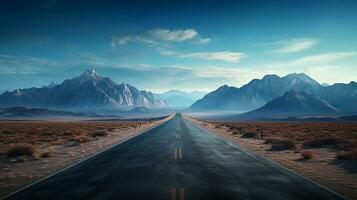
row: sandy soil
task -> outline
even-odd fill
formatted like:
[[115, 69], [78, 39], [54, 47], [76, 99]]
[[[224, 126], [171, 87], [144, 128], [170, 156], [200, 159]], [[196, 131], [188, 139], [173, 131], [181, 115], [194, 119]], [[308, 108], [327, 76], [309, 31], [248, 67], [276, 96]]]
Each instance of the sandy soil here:
[[[220, 136], [229, 140], [234, 143], [238, 144], [248, 150], [268, 159], [272, 160], [286, 167], [303, 175], [316, 182], [341, 194], [351, 199], [357, 199], [357, 165], [356, 161], [345, 160], [341, 161], [336, 159], [336, 149], [326, 147], [320, 148], [308, 148], [304, 147], [304, 150], [308, 150], [314, 152], [314, 157], [311, 159], [303, 159], [298, 150], [271, 151], [271, 144], [264, 144], [265, 141], [261, 139], [251, 138], [241, 138], [239, 134], [232, 134], [231, 130], [226, 126], [218, 126], [216, 122], [201, 121], [187, 116], [185, 116], [196, 124], [201, 126]], [[298, 144], [298, 149], [302, 148], [302, 144]]]
[[[172, 117], [172, 116], [165, 119], [146, 122], [138, 122], [121, 122], [121, 124], [114, 129], [109, 130], [108, 135], [104, 137], [95, 137], [88, 142], [82, 143], [61, 138], [57, 138], [57, 140], [64, 141], [59, 144], [55, 144], [58, 142], [40, 142], [36, 141], [37, 152], [31, 156], [23, 156], [7, 157], [4, 152], [0, 157], [0, 196], [3, 196], [22, 187], [62, 169], [90, 156], [100, 151], [110, 147], [122, 141], [127, 138], [132, 137], [154, 126], [162, 123]], [[4, 150], [10, 145], [8, 144], [1, 143], [5, 141], [0, 141], [0, 148]], [[52, 152], [49, 157], [41, 157], [42, 153], [48, 151]], [[2, 122], [3, 126], [7, 122]], [[103, 122], [97, 122], [99, 124], [103, 124]], [[108, 126], [114, 122], [109, 122]], [[130, 123], [130, 126], [125, 125]], [[5, 140], [5, 137], [0, 138]], [[80, 124], [84, 122], [77, 122]], [[95, 124], [96, 122], [90, 122]]]

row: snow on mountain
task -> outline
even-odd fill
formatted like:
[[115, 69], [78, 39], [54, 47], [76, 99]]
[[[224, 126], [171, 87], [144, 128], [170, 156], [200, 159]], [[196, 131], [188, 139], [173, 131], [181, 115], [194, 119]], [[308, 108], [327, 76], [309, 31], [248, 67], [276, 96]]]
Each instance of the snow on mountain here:
[[24, 89], [20, 89], [10, 92], [6, 92], [0, 96], [0, 106], [3, 107], [20, 106], [39, 107], [62, 108], [77, 108], [82, 109], [113, 108], [126, 110], [137, 107], [160, 108], [168, 107], [167, 103], [148, 91], [138, 89], [126, 83], [118, 84], [109, 78], [100, 76], [93, 70], [88, 70], [79, 76], [74, 78], [65, 80], [60, 84], [53, 87], [34, 88]]

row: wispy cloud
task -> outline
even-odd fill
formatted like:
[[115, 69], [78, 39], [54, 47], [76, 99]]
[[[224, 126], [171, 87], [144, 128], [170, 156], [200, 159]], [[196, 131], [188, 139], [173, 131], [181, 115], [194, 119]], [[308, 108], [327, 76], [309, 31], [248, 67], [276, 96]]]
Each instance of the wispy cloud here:
[[213, 60], [229, 62], [237, 62], [242, 61], [240, 60], [246, 57], [245, 53], [237, 52], [226, 51], [210, 52], [192, 52], [186, 53], [161, 49], [157, 49], [161, 55], [168, 56], [175, 56], [179, 58], [195, 58], [207, 60]]
[[183, 54], [179, 55], [180, 58], [198, 58], [208, 60], [216, 60], [230, 62], [238, 62], [243, 58], [247, 56], [243, 53], [239, 52], [221, 51], [218, 51], [220, 52], [198, 52]]
[[125, 45], [129, 43], [134, 43], [145, 44], [154, 45], [158, 44], [157, 42], [151, 39], [145, 37], [139, 36], [125, 36], [123, 37], [113, 37], [111, 43], [109, 44], [113, 47], [117, 47], [119, 45]]
[[159, 29], [154, 29], [150, 30], [143, 34], [137, 35], [130, 35], [119, 37], [113, 37], [110, 44], [112, 47], [116, 47], [119, 45], [125, 45], [131, 43], [137, 43], [153, 45], [159, 45], [161, 40], [162, 43], [163, 42], [173, 42], [178, 43], [176, 42], [193, 41], [194, 43], [203, 44], [207, 44], [211, 41], [210, 38], [202, 38], [198, 32], [199, 31], [197, 31], [193, 29], [176, 29], [174, 30], [158, 28]]
[[357, 57], [357, 52], [351, 51], [353, 52], [332, 52], [321, 54], [313, 55], [302, 57], [288, 61], [279, 62], [267, 63], [262, 67], [273, 68], [283, 68], [293, 70], [308, 68], [315, 67], [319, 67], [329, 65], [334, 65], [338, 70], [338, 66], [342, 66], [346, 64], [347, 60], [356, 59]]
[[330, 53], [321, 54], [310, 56], [308, 56], [294, 60], [293, 63], [294, 64], [304, 65], [319, 64], [323, 64], [333, 62], [341, 59], [353, 57], [357, 57], [357, 52], [332, 52]]
[[315, 39], [307, 38], [297, 38], [288, 40], [283, 40], [267, 43], [264, 44], [270, 44], [275, 46], [279, 46], [278, 48], [270, 52], [270, 53], [277, 54], [285, 54], [294, 53], [309, 49], [310, 48], [317, 44], [319, 41]]
[[54, 67], [58, 66], [58, 62], [53, 60], [35, 57], [25, 56], [2, 55], [0, 55], [0, 56], [0, 74], [14, 74], [18, 73], [27, 74], [34, 74], [40, 71], [43, 71], [45, 67], [46, 68]]
[[197, 37], [198, 36], [198, 32], [197, 31], [193, 29], [179, 30], [160, 29], [154, 29], [148, 32], [155, 38], [161, 40], [177, 42], [183, 42], [181, 41], [191, 40]]

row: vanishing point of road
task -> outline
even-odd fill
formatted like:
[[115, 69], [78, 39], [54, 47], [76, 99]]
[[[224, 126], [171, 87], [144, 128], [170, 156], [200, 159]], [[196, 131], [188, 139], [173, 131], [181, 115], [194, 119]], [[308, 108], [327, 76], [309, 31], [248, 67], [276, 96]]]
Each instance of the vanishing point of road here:
[[178, 113], [174, 118], [137, 136], [43, 180], [9, 196], [8, 200], [32, 199], [37, 200], [78, 200], [166, 200], [210, 200], [256, 199], [291, 200], [304, 199], [319, 200], [340, 199], [344, 198], [280, 166], [246, 151], [239, 147], [193, 124]]

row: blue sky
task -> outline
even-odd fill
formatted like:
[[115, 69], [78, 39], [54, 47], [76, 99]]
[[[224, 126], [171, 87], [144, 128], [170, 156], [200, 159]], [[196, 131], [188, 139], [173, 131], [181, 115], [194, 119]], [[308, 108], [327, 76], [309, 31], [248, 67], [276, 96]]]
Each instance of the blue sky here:
[[74, 1], [1, 1], [0, 12], [0, 91], [28, 87], [45, 85], [53, 81], [60, 82], [67, 78], [75, 77], [88, 68], [94, 68], [99, 74], [110, 77], [117, 82], [127, 82], [139, 88], [159, 92], [172, 89], [211, 91], [224, 84], [240, 86], [255, 78], [274, 73], [282, 76], [287, 74], [304, 72], [321, 83], [328, 83], [357, 81], [357, 1], [351, 1], [236, 1], [193, 1]]

